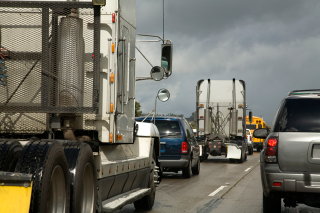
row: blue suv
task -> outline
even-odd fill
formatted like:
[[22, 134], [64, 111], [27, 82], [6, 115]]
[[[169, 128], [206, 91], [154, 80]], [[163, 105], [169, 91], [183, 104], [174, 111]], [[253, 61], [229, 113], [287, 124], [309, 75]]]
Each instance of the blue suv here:
[[[184, 118], [174, 117], [156, 117], [155, 122], [160, 134], [160, 139], [161, 155], [159, 159], [163, 168], [163, 171], [172, 172], [177, 172], [181, 170], [184, 177], [186, 178], [190, 178], [192, 174], [197, 175], [200, 171], [200, 161], [199, 156], [200, 152], [200, 148], [196, 140], [192, 130], [188, 123]], [[144, 117], [137, 117], [136, 120], [138, 122], [154, 122], [151, 117], [146, 118]]]

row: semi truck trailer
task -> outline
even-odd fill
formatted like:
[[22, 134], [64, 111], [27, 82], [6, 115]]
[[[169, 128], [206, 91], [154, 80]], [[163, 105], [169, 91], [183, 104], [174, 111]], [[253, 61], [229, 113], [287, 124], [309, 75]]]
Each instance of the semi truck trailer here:
[[[135, 73], [136, 27], [136, 2], [132, 0], [55, 1], [22, 1], [0, 1], [0, 212], [64, 213], [71, 212], [79, 213], [112, 212], [130, 203], [134, 203], [136, 209], [151, 209], [154, 203], [156, 187], [161, 182], [161, 166], [158, 160], [160, 153], [159, 132], [154, 124], [135, 122], [135, 92], [136, 77]], [[172, 72], [172, 41], [163, 39], [160, 65], [165, 63], [166, 67], [156, 67], [152, 69], [150, 79], [156, 76], [168, 77]]]
[[206, 160], [209, 155], [214, 156], [224, 156], [230, 159], [231, 162], [244, 162], [247, 157], [246, 121], [246, 97], [245, 82], [242, 80], [199, 80], [196, 87], [196, 103], [197, 125], [197, 133], [198, 141], [202, 148], [201, 160]]

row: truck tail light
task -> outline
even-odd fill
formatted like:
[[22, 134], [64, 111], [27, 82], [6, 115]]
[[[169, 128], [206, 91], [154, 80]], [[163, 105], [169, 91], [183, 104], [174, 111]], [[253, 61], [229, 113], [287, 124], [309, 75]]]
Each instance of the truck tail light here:
[[277, 156], [278, 139], [276, 138], [269, 138], [267, 142], [267, 146], [265, 152], [265, 161], [268, 163], [277, 163], [277, 158], [276, 154]]
[[115, 13], [112, 13], [112, 23], [115, 23]]
[[181, 153], [188, 153], [188, 147], [187, 142], [182, 142], [181, 149]]
[[252, 136], [250, 136], [250, 141], [252, 141]]

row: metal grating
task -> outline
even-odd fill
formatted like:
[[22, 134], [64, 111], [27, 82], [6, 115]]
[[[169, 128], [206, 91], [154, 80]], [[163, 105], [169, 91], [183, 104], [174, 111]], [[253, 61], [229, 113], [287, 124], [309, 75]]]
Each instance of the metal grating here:
[[[90, 3], [84, 2], [58, 2], [54, 3], [32, 2], [6, 2], [0, 1], [0, 42], [2, 59], [0, 65], [0, 112], [21, 113], [98, 113], [99, 61], [91, 57], [95, 52], [99, 53], [98, 26], [100, 8], [94, 9]], [[94, 18], [94, 11], [99, 15]]]
[[85, 113], [94, 114], [98, 113], [99, 89], [99, 57], [92, 58], [92, 54], [99, 55], [100, 49], [100, 6], [93, 6], [91, 2], [58, 2], [0, 1], [0, 113], [0, 132], [23, 131], [40, 132], [46, 129], [47, 117], [46, 113]]

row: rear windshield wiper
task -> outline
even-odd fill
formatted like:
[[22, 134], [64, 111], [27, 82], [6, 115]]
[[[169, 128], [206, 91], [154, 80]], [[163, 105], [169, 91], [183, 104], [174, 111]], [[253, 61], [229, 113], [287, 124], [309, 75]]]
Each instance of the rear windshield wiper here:
[[177, 134], [167, 134], [163, 135], [160, 135], [160, 137], [174, 136], [177, 136]]

